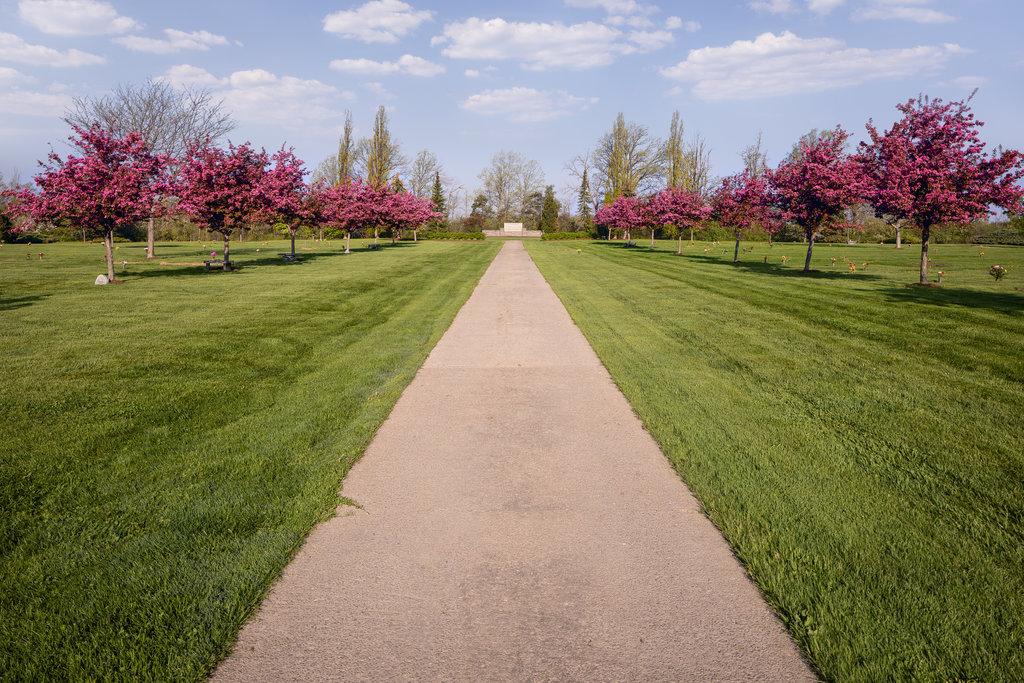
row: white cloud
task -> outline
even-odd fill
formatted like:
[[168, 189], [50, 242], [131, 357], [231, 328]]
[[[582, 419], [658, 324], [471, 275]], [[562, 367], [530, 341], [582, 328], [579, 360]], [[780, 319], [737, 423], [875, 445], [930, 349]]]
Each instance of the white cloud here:
[[470, 96], [460, 104], [463, 109], [479, 114], [502, 116], [513, 122], [530, 123], [545, 121], [564, 117], [587, 109], [592, 104], [597, 102], [597, 98], [584, 98], [575, 96], [561, 90], [553, 91], [543, 91], [527, 87], [512, 87], [514, 88], [487, 90]]
[[32, 78], [12, 68], [6, 67], [0, 67], [0, 85], [10, 85], [32, 81]]
[[623, 26], [635, 29], [653, 29], [656, 25], [652, 17], [660, 11], [657, 6], [638, 2], [634, 0], [565, 0], [565, 4], [571, 7], [586, 9], [602, 9], [606, 12], [605, 23], [612, 26]]
[[652, 10], [657, 12], [657, 8], [639, 3], [634, 0], [565, 0], [565, 4], [570, 7], [588, 9], [602, 9], [610, 15], [624, 15], [640, 13], [650, 13]]
[[218, 87], [228, 84], [228, 78], [219, 78], [202, 68], [186, 64], [171, 66], [161, 78], [178, 87], [198, 86], [203, 87]]
[[71, 103], [71, 98], [63, 93], [28, 91], [15, 88], [11, 90], [0, 90], [0, 113], [12, 115], [43, 117], [54, 117], [63, 115]]
[[18, 4], [21, 19], [44, 33], [65, 36], [115, 34], [141, 29], [141, 25], [133, 19], [119, 14], [110, 3], [97, 0], [20, 0]]
[[339, 105], [342, 100], [353, 99], [353, 94], [317, 80], [277, 75], [262, 69], [236, 71], [225, 77], [219, 77], [199, 67], [184, 64], [171, 67], [161, 78], [176, 86], [198, 86], [210, 88], [223, 100], [228, 111], [240, 120], [245, 122], [278, 124], [290, 128], [298, 128], [312, 124], [336, 120], [342, 115]]
[[792, 12], [797, 9], [792, 0], [751, 0], [749, 6], [753, 9], [761, 12], [765, 12], [775, 14], [783, 14]]
[[381, 82], [368, 82], [363, 85], [366, 89], [375, 95], [383, 99], [394, 99], [394, 94], [389, 91]]
[[844, 4], [846, 0], [807, 0], [808, 9], [819, 14], [828, 14], [838, 7]]
[[369, 43], [393, 43], [433, 17], [431, 11], [419, 10], [400, 0], [372, 0], [354, 9], [334, 12], [326, 16], [323, 21], [323, 27], [325, 31]]
[[228, 45], [229, 41], [226, 37], [203, 30], [188, 32], [168, 28], [163, 31], [165, 38], [161, 39], [139, 36], [126, 36], [115, 38], [115, 42], [130, 50], [158, 54], [169, 54], [187, 50], [208, 51], [211, 47]]
[[30, 44], [14, 34], [0, 32], [0, 60], [5, 61], [33, 65], [59, 67], [74, 67], [103, 64], [106, 60], [101, 56], [74, 49], [62, 51], [36, 44]]
[[953, 86], [965, 90], [972, 90], [979, 88], [988, 83], [990, 79], [988, 77], [975, 75], [965, 75], [954, 78], [950, 82]]
[[481, 72], [476, 69], [467, 69], [464, 71], [464, 75], [469, 78], [477, 78], [481, 76]]
[[860, 20], [901, 20], [924, 24], [947, 23], [956, 20], [953, 16], [927, 6], [931, 0], [872, 0], [867, 6], [860, 9], [854, 14], [854, 18]]
[[737, 100], [824, 91], [873, 81], [905, 78], [938, 70], [953, 57], [967, 51], [955, 44], [879, 50], [847, 47], [842, 41], [831, 38], [803, 39], [788, 31], [780, 34], [765, 33], [752, 40], [740, 40], [724, 47], [706, 47], [690, 51], [686, 59], [673, 66], [660, 70], [663, 76], [677, 81], [693, 83], [693, 94], [704, 100]]
[[449, 58], [491, 60], [518, 60], [525, 69], [538, 71], [553, 68], [582, 69], [608, 65], [619, 55], [641, 51], [640, 46], [628, 44], [620, 30], [603, 24], [589, 22], [567, 25], [557, 22], [514, 22], [499, 18], [486, 20], [473, 17], [462, 21], [446, 24], [441, 35], [432, 38], [432, 45], [444, 45], [443, 54]]
[[394, 62], [376, 61], [364, 58], [354, 59], [336, 59], [331, 61], [329, 65], [331, 69], [340, 72], [364, 75], [380, 75], [403, 74], [421, 77], [431, 77], [439, 75], [445, 72], [445, 67], [416, 56], [405, 54]]
[[652, 31], [633, 31], [628, 34], [628, 39], [633, 45], [630, 51], [645, 52], [654, 51], [662, 48], [670, 44], [674, 41], [674, 36], [669, 30], [654, 30]]

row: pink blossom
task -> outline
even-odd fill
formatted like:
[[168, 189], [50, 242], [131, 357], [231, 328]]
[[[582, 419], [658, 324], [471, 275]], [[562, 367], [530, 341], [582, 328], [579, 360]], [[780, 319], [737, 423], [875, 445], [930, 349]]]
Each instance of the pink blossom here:
[[928, 250], [931, 227], [944, 222], [965, 223], [987, 217], [994, 205], [1012, 212], [1021, 212], [1024, 190], [1019, 183], [1024, 174], [1024, 155], [1015, 150], [996, 150], [987, 154], [979, 133], [983, 123], [976, 119], [967, 101], [947, 102], [918, 97], [897, 106], [903, 117], [882, 134], [871, 121], [866, 125], [871, 140], [861, 144], [856, 158], [867, 180], [867, 198], [879, 213], [915, 223], [922, 231], [920, 283], [927, 284]]

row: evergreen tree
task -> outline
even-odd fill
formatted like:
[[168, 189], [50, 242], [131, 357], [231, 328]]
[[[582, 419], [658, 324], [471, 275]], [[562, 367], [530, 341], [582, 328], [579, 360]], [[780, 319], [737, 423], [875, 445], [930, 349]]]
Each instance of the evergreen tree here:
[[471, 212], [466, 222], [467, 225], [477, 230], [484, 228], [488, 219], [491, 218], [492, 214], [487, 195], [480, 191], [474, 198], [471, 207]]
[[586, 232], [592, 232], [594, 228], [593, 211], [592, 207], [593, 203], [593, 199], [590, 188], [588, 171], [585, 167], [583, 170], [578, 198], [578, 205], [577, 210], [579, 222], [579, 229]]
[[524, 224], [524, 228], [532, 230], [540, 229], [540, 222], [544, 207], [544, 201], [545, 193], [538, 191], [531, 191], [524, 198], [522, 204], [519, 218]]
[[447, 208], [439, 171], [435, 171], [434, 181], [431, 196], [431, 201], [434, 211], [443, 216], [447, 216]]
[[405, 192], [406, 189], [399, 175], [395, 174], [392, 180], [391, 187], [392, 191], [396, 193]]
[[556, 232], [558, 228], [559, 203], [555, 197], [553, 185], [548, 185], [545, 189], [541, 214], [539, 224], [540, 229], [545, 232]]

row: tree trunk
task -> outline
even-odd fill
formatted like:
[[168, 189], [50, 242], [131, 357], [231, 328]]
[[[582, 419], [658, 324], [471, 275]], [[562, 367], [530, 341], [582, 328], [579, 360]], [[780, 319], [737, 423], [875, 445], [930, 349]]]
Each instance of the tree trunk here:
[[680, 232], [679, 231], [678, 236], [677, 255], [682, 255], [682, 233]]
[[740, 246], [740, 238], [737, 234], [736, 238], [734, 250], [734, 254], [733, 263], [738, 263], [738, 257]]
[[104, 233], [103, 241], [104, 245], [106, 266], [107, 266], [107, 277], [109, 282], [112, 283], [116, 280], [115, 276], [113, 254], [113, 248], [114, 234], [112, 229]]
[[655, 231], [653, 228], [651, 231], [651, 249], [655, 249]]
[[689, 235], [691, 244], [693, 243], [694, 239], [693, 231], [693, 227], [692, 224], [689, 228]]
[[379, 230], [376, 227], [374, 230], [374, 245], [377, 245], [378, 243]]
[[147, 234], [147, 239], [146, 258], [151, 259], [155, 258], [155, 233], [154, 220], [153, 216], [148, 217]]
[[82, 236], [82, 240], [83, 244], [87, 243], [87, 238], [86, 231], [83, 227], [81, 231]]
[[806, 273], [810, 272], [810, 267], [814, 242], [816, 234], [815, 232], [812, 232], [806, 237], [808, 246], [803, 272]]
[[417, 242], [418, 242], [418, 231], [419, 230], [415, 229], [413, 231], [413, 238], [414, 243]]
[[222, 232], [224, 243], [223, 266], [223, 271], [230, 271], [231, 269], [229, 257], [229, 231]]
[[296, 230], [292, 229], [294, 230], [290, 230], [291, 246], [291, 256], [294, 260], [295, 254], [295, 246]]
[[900, 224], [895, 225], [896, 233], [896, 244], [895, 249], [902, 249], [902, 229]]
[[345, 234], [345, 249], [344, 253], [349, 255], [350, 251], [350, 233], [348, 230]]
[[921, 256], [920, 263], [920, 271], [919, 284], [924, 285], [928, 284], [929, 249], [930, 231], [930, 225], [926, 224], [922, 226]]

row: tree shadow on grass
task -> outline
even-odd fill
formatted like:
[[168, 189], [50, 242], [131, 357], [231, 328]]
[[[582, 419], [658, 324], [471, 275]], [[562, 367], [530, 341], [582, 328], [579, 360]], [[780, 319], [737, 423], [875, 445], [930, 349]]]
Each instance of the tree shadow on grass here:
[[1024, 295], [1010, 292], [992, 292], [958, 288], [932, 287], [913, 284], [881, 290], [890, 301], [919, 303], [942, 307], [959, 306], [970, 308], [982, 308], [1017, 316], [1024, 314]]
[[[233, 268], [231, 272], [240, 272], [251, 268], [274, 267], [296, 267], [323, 258], [346, 257], [342, 247], [335, 250], [315, 252], [297, 251], [295, 261], [286, 261], [280, 254], [290, 252], [269, 253], [256, 258], [249, 258], [244, 255], [232, 260]], [[124, 279], [213, 275], [224, 272], [221, 268], [216, 266], [208, 271], [204, 265], [177, 265], [169, 261], [166, 265], [151, 269], [123, 272], [118, 272], [118, 277]], [[394, 244], [382, 241], [376, 249], [369, 244], [352, 247], [349, 255], [378, 252], [399, 248], [413, 248], [418, 244], [411, 242]], [[197, 255], [196, 261], [206, 260]]]
[[[812, 270], [806, 274], [802, 270], [802, 263], [798, 263], [791, 267], [784, 267], [776, 263], [769, 263], [741, 260], [736, 263], [732, 263], [731, 250], [725, 257], [700, 254], [682, 254], [684, 258], [692, 259], [705, 264], [727, 268], [735, 268], [750, 272], [778, 277], [818, 280], [833, 280], [848, 279], [864, 281], [869, 280], [881, 280], [880, 276], [864, 272], [850, 273], [838, 270], [832, 271]], [[651, 250], [638, 247], [628, 250], [639, 254], [646, 253], [658, 253], [662, 255], [676, 255], [675, 251], [661, 250]]]
[[13, 310], [29, 306], [36, 302], [44, 300], [49, 295], [31, 295], [29, 296], [7, 298], [0, 298], [0, 311], [4, 311]]
[[[313, 261], [319, 258], [344, 256], [343, 251], [325, 253], [321, 252], [297, 253], [298, 258], [294, 261], [286, 261], [279, 255], [269, 255], [256, 258], [242, 258], [232, 261], [233, 268], [230, 272], [243, 272], [248, 269], [254, 268], [278, 266], [285, 267], [298, 267], [305, 263]], [[174, 277], [212, 275], [225, 272], [221, 267], [215, 266], [208, 271], [204, 265], [179, 265], [169, 261], [167, 264], [150, 269], [117, 273], [119, 278], [128, 279], [140, 279], [158, 277]]]

